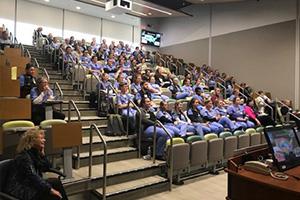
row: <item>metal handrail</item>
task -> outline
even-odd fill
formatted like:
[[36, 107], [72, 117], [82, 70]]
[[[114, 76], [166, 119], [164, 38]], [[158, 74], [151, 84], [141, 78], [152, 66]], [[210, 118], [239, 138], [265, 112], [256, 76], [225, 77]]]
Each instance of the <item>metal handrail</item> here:
[[14, 37], [14, 44], [18, 44], [18, 41], [16, 37]]
[[20, 43], [21, 52], [21, 56], [24, 56], [24, 47], [22, 43]]
[[75, 100], [70, 100], [68, 106], [68, 122], [72, 121], [71, 120], [71, 107], [72, 105], [75, 110], [77, 114], [78, 120], [80, 123], [81, 119], [81, 114], [77, 106], [74, 101]]
[[[109, 97], [109, 91], [110, 89], [114, 92], [112, 93], [115, 93], [116, 97], [116, 102], [118, 102], [118, 91], [110, 84], [109, 83], [107, 90], [107, 97]], [[119, 107], [114, 105], [112, 106], [116, 107], [116, 113], [118, 113], [119, 108], [117, 108]]]
[[292, 108], [291, 108], [287, 105], [282, 102], [276, 98], [276, 106], [278, 103], [281, 104], [282, 107], [284, 107], [288, 108], [288, 112], [287, 115], [288, 113], [287, 120], [285, 121], [289, 122], [290, 120], [290, 116], [292, 116], [298, 120], [300, 120], [300, 118], [291, 112]]
[[133, 106], [137, 111], [140, 117], [139, 116], [138, 129], [138, 158], [141, 158], [141, 137], [142, 129], [141, 131], [142, 125], [141, 126], [142, 122], [142, 113], [139, 107], [130, 99], [129, 98], [127, 109], [127, 136], [128, 138], [129, 130], [129, 114], [130, 104], [134, 105]]
[[[76, 72], [77, 70], [77, 75], [79, 78], [79, 72], [81, 67], [84, 71], [86, 69], [81, 63], [77, 63], [79, 64], [76, 66], [78, 66]], [[78, 77], [77, 79], [77, 84], [79, 90], [79, 88], [80, 82]], [[72, 80], [75, 80], [76, 76], [74, 72], [73, 75], [74, 73], [74, 76]]]
[[[72, 105], [75, 110], [77, 114], [78, 120], [80, 123], [81, 119], [81, 114], [77, 106], [74, 101], [75, 100], [69, 100], [68, 109], [68, 122], [71, 122], [71, 107]], [[80, 164], [80, 146], [77, 146], [77, 153], [76, 151], [77, 157], [77, 168], [79, 168]]]
[[34, 58], [34, 62], [36, 67], [39, 69], [40, 67], [38, 62], [36, 58]]
[[43, 72], [45, 75], [48, 81], [50, 80], [50, 77], [48, 73], [46, 68], [42, 68]]
[[224, 99], [226, 99], [227, 91], [226, 87], [222, 84], [218, 82], [217, 81], [217, 86], [221, 86], [219, 87], [223, 88], [224, 92], [224, 96], [223, 94]]
[[[59, 60], [59, 56], [61, 52], [62, 58], [62, 64], [61, 68], [62, 66], [61, 71], [62, 75], [64, 75], [64, 52], [62, 48], [59, 48], [59, 52], [60, 52], [57, 56]], [[59, 71], [59, 66], [58, 69]]]
[[[53, 88], [54, 93], [56, 97], [56, 88], [57, 88], [60, 94], [61, 95], [59, 95], [61, 100], [63, 100], [63, 95], [64, 97], [63, 91], [62, 91], [60, 86], [58, 82], [55, 82]], [[60, 104], [60, 110], [62, 113], [62, 104]]]
[[26, 53], [29, 58], [31, 59], [31, 55], [28, 49], [26, 49]]
[[159, 120], [156, 120], [154, 125], [154, 129], [153, 146], [153, 163], [155, 163], [156, 149], [156, 141], [157, 133], [156, 129], [157, 125], [161, 127], [168, 136], [170, 139], [170, 152], [171, 150], [170, 157], [170, 170], [169, 177], [170, 181], [169, 184], [169, 188], [170, 192], [172, 190], [173, 170], [173, 143], [172, 136], [164, 126]]
[[245, 99], [247, 103], [248, 97], [246, 95], [239, 91], [239, 95], [241, 95], [244, 99], [245, 97]]
[[224, 86], [226, 85], [226, 81], [220, 77], [218, 77], [216, 78], [222, 82]]
[[103, 144], [104, 149], [103, 166], [103, 175], [102, 192], [102, 199], [105, 200], [106, 200], [106, 194], [107, 176], [107, 144], [97, 126], [95, 125], [97, 124], [92, 124], [90, 127], [90, 138], [89, 155], [89, 178], [91, 178], [92, 174], [92, 164], [93, 162], [92, 157], [92, 153], [93, 135], [93, 129], [95, 129], [97, 134], [101, 140]]

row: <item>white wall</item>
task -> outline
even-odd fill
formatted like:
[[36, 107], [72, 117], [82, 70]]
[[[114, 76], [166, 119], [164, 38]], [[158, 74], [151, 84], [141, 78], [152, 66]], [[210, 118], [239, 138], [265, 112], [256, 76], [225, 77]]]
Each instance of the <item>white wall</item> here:
[[[134, 46], [140, 45], [140, 20], [135, 20], [136, 17], [128, 16], [133, 19], [128, 24], [120, 23], [113, 21], [90, 15], [86, 15], [81, 13], [61, 9], [30, 1], [20, 0], [17, 1], [17, 13], [15, 13], [15, 7], [14, 0], [0, 0], [0, 25], [5, 24], [13, 34], [14, 32], [14, 19], [16, 15], [16, 36], [19, 42], [26, 44], [31, 44], [33, 31], [39, 26], [43, 27], [43, 33], [46, 34], [51, 33], [55, 36], [60, 36], [68, 37], [73, 36], [77, 39], [86, 39], [89, 43], [93, 37], [96, 37], [97, 41], [100, 42], [101, 37], [106, 38], [110, 41], [112, 40], [117, 41], [121, 40]], [[135, 25], [132, 25], [133, 21]]]
[[5, 25], [9, 30], [10, 32], [14, 32], [14, 20], [15, 14], [14, 16], [15, 5], [14, 1], [10, 0], [1, 0], [0, 3], [0, 25], [5, 24]]
[[74, 12], [66, 11], [65, 10], [64, 17], [64, 37], [67, 38], [74, 36], [74, 38], [80, 40], [84, 38], [88, 41], [92, 41], [91, 40], [94, 36], [98, 42], [100, 42], [101, 28], [101, 19], [99, 18], [89, 16]]
[[177, 44], [208, 38], [209, 36], [209, 27], [211, 22], [212, 28], [211, 36], [215, 36], [240, 31], [277, 23], [288, 21], [295, 19], [296, 13], [296, 0], [264, 0], [256, 1], [235, 2], [234, 3], [212, 4], [212, 20], [210, 23], [210, 6], [206, 5], [193, 5], [185, 8], [184, 11], [194, 16], [192, 17], [186, 17], [166, 18], [158, 21], [159, 26], [157, 26], [156, 31], [163, 33], [162, 42], [162, 47], [171, 46]]

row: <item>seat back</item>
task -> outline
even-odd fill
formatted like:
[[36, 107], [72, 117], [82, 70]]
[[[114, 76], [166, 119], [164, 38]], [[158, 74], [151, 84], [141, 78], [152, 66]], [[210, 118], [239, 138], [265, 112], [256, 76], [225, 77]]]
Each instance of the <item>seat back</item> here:
[[83, 82], [85, 78], [85, 77], [88, 73], [88, 69], [87, 71], [86, 67], [77, 65], [75, 65], [75, 67], [73, 75], [74, 76], [73, 79], [75, 82], [80, 81], [78, 82]]
[[232, 133], [227, 131], [223, 132], [222, 131], [219, 135], [220, 138], [224, 138], [232, 136]]
[[[189, 164], [189, 160], [190, 148], [189, 144], [185, 143], [182, 143], [178, 144], [174, 144], [173, 147], [173, 170], [175, 171], [182, 170], [188, 168]], [[170, 165], [170, 148], [168, 148], [168, 162]]]
[[84, 89], [86, 93], [90, 93], [94, 91], [96, 91], [96, 85], [98, 84], [98, 80], [93, 74], [93, 76], [89, 74], [87, 76], [86, 74], [85, 81], [85, 87]]
[[13, 160], [11, 159], [8, 159], [0, 161], [0, 175], [1, 173], [0, 180], [0, 192], [3, 192], [4, 187], [7, 181], [6, 182], [9, 170], [11, 167], [13, 163]]
[[248, 128], [245, 132], [245, 133], [250, 135], [257, 132], [256, 131], [254, 128]]
[[236, 136], [238, 137], [238, 149], [245, 148], [250, 146], [250, 136], [247, 134], [244, 134]]
[[261, 144], [261, 134], [256, 132], [257, 133], [252, 133], [250, 136], [250, 145], [252, 146]]
[[190, 163], [191, 167], [196, 166], [206, 166], [207, 162], [207, 158], [208, 154], [207, 152], [208, 148], [208, 144], [206, 140], [202, 140], [200, 141], [196, 141], [191, 143], [190, 146]]
[[237, 136], [229, 136], [225, 138], [224, 139], [224, 159], [228, 159], [234, 155], [234, 151], [237, 149], [237, 143], [238, 141]]
[[208, 140], [208, 162], [211, 164], [216, 164], [222, 161], [223, 157], [223, 145], [224, 147], [223, 139], [221, 138], [216, 138]]

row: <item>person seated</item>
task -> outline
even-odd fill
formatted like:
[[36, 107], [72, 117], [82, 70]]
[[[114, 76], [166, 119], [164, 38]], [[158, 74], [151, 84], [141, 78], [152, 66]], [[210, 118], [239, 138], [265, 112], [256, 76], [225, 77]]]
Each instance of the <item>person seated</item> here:
[[190, 101], [187, 113], [188, 118], [190, 119], [193, 124], [200, 124], [202, 128], [204, 134], [210, 133], [217, 130], [217, 127], [215, 127], [208, 122], [204, 122], [204, 121], [200, 113], [200, 112], [199, 108], [198, 110], [199, 102], [196, 98], [192, 98], [192, 100]]
[[103, 69], [105, 73], [107, 73], [111, 76], [109, 77], [114, 77], [116, 72], [119, 70], [114, 66], [116, 65], [113, 65], [113, 61], [112, 60], [108, 60], [106, 65], [104, 65]]
[[138, 105], [139, 105], [140, 102], [142, 98], [146, 98], [146, 97], [150, 99], [151, 101], [152, 99], [152, 88], [149, 87], [149, 83], [145, 81], [146, 82], [142, 82], [141, 85], [141, 89], [135, 96], [135, 100]]
[[208, 89], [207, 88], [205, 84], [206, 83], [203, 83], [201, 78], [200, 77], [196, 79], [196, 82], [194, 86], [193, 85], [193, 89], [194, 93], [196, 89], [199, 88], [200, 88], [201, 92], [204, 92], [204, 89]]
[[246, 115], [249, 119], [251, 121], [256, 125], [259, 126], [261, 125], [266, 126], [271, 125], [275, 126], [276, 125], [275, 123], [269, 115], [263, 114], [258, 114], [255, 110], [254, 103], [253, 99], [248, 99], [247, 103], [246, 101], [246, 107], [245, 105], [244, 111]]
[[223, 96], [221, 92], [221, 89], [217, 87], [216, 87], [214, 91], [214, 93], [211, 98], [211, 100], [214, 106], [215, 104], [216, 106], [216, 100], [222, 100], [220, 101], [224, 100]]
[[9, 39], [9, 35], [7, 31], [3, 31], [1, 35], [0, 36], [0, 49], [3, 50], [5, 50], [3, 49], [7, 46], [9, 47], [11, 44], [11, 40]]
[[133, 100], [134, 98], [134, 96], [128, 92], [128, 84], [123, 82], [122, 81], [119, 85], [119, 88], [120, 92], [117, 96], [117, 105], [121, 115], [127, 118], [127, 116], [128, 116], [131, 123], [129, 123], [130, 127], [130, 130], [134, 130], [135, 128], [135, 124], [136, 110], [132, 108], [132, 104], [130, 104], [129, 110], [128, 108], [128, 104], [129, 100]]
[[[154, 110], [151, 105], [151, 100], [147, 97], [142, 99], [140, 104], [141, 104], [142, 123], [142, 127], [146, 137], [153, 137], [154, 133], [154, 126], [156, 119], [156, 117], [154, 113]], [[165, 145], [168, 138], [169, 140], [168, 136], [162, 128], [157, 126], [156, 128], [157, 138], [156, 153], [157, 159], [164, 159], [164, 155]], [[167, 129], [171, 136], [174, 136], [174, 132], [172, 130], [168, 129]]]
[[201, 87], [200, 89], [199, 87], [195, 89], [195, 95], [192, 97], [198, 100], [199, 102], [198, 109], [201, 111], [204, 105], [204, 100], [205, 98], [203, 93], [201, 89]]
[[87, 67], [91, 61], [91, 57], [86, 49], [83, 53], [83, 54], [80, 58], [80, 60], [82, 65]]
[[155, 83], [155, 77], [152, 75], [150, 75], [148, 81], [149, 79], [149, 88], [151, 88], [151, 98], [154, 99], [163, 99], [161, 100], [166, 101], [170, 98], [168, 96], [164, 95], [161, 94], [161, 89], [159, 85]]
[[188, 97], [189, 96], [192, 96], [194, 93], [193, 89], [191, 85], [191, 79], [187, 78], [186, 77], [183, 81], [183, 83], [182, 90], [187, 93], [189, 93]]
[[141, 87], [142, 79], [141, 74], [136, 74], [133, 78], [133, 83], [131, 85], [131, 93], [135, 95], [140, 92], [142, 88]]
[[20, 83], [20, 97], [22, 98], [24, 98], [28, 95], [30, 95], [30, 92], [33, 87], [36, 87], [36, 78], [34, 77], [35, 69], [33, 65], [29, 63], [28, 63], [25, 68], [25, 74], [24, 74], [19, 77]]
[[122, 83], [124, 83], [128, 85], [130, 85], [130, 81], [129, 79], [125, 79], [124, 75], [126, 74], [120, 73], [117, 75], [116, 81], [115, 81], [113, 86], [114, 86], [115, 89], [119, 89], [119, 85]]
[[273, 102], [272, 100], [265, 95], [263, 91], [258, 91], [259, 96], [255, 99], [255, 102], [258, 109], [258, 111], [260, 114], [264, 114], [269, 113], [266, 110], [267, 105], [272, 104]]
[[228, 100], [232, 102], [233, 102], [233, 99], [239, 97], [240, 99], [240, 93], [239, 89], [234, 89], [232, 94], [229, 98]]
[[92, 56], [91, 61], [88, 65], [88, 70], [89, 68], [90, 73], [94, 74], [98, 76], [102, 73], [103, 69], [101, 68], [103, 68], [98, 62], [98, 60], [96, 56]]
[[103, 92], [107, 92], [107, 90], [111, 91], [111, 82], [109, 80], [109, 75], [106, 73], [102, 73], [101, 78], [100, 84], [99, 82], [96, 87], [98, 88], [96, 89], [103, 91]]
[[65, 73], [64, 78], [68, 80], [72, 77], [71, 76], [73, 69], [74, 65], [77, 63], [76, 58], [72, 53], [72, 48], [69, 46], [67, 46], [66, 49], [66, 51], [63, 58], [64, 65], [64, 69]]
[[60, 200], [58, 199], [67, 200], [68, 198], [62, 184], [60, 180], [56, 178], [53, 178], [46, 180], [42, 178], [42, 173], [48, 171], [51, 166], [50, 162], [47, 159], [44, 152], [45, 146], [45, 134], [43, 130], [36, 129], [32, 129], [27, 131], [22, 135], [17, 148], [17, 154], [13, 160], [13, 164], [9, 170], [8, 179], [4, 186], [4, 192], [16, 198], [26, 200], [36, 200], [40, 199], [47, 200]]
[[[30, 94], [30, 95], [32, 102], [32, 121], [33, 121], [35, 125], [39, 125], [41, 121], [45, 120], [45, 107], [44, 103], [55, 98], [53, 95], [53, 91], [49, 87], [47, 79], [42, 77], [37, 79], [37, 86], [31, 89]], [[53, 110], [53, 119], [60, 119], [64, 120], [66, 116], [62, 113], [55, 110]]]
[[226, 116], [222, 116], [213, 108], [213, 104], [211, 100], [207, 100], [206, 99], [204, 108], [200, 112], [204, 120], [211, 122], [214, 126], [218, 127], [217, 133], [224, 131], [224, 127], [227, 128], [229, 128], [230, 131], [233, 131], [237, 129], [237, 128], [233, 122], [227, 117]]
[[170, 75], [165, 73], [164, 72], [163, 68], [162, 67], [158, 67], [156, 71], [155, 72], [155, 76], [156, 84], [160, 85], [160, 87], [164, 87], [166, 88], [170, 86], [171, 84], [170, 80], [169, 79]]
[[233, 100], [233, 104], [229, 106], [228, 105], [227, 112], [230, 117], [230, 119], [237, 121], [235, 122], [240, 122], [241, 125], [244, 130], [248, 128], [252, 128], [256, 125], [254, 123], [250, 121], [248, 117], [246, 115], [244, 111], [244, 107], [241, 104], [241, 100], [239, 97], [235, 97]]
[[168, 103], [164, 101], [161, 101], [160, 104], [159, 110], [156, 114], [156, 118], [169, 130], [172, 130], [175, 136], [185, 137], [186, 136], [187, 128], [187, 124], [178, 123], [174, 121], [170, 112]]
[[172, 94], [172, 98], [175, 99], [179, 100], [180, 99], [184, 99], [190, 95], [190, 93], [183, 90], [179, 84], [179, 81], [177, 77], [173, 78], [173, 84], [169, 87], [169, 91], [170, 90]]
[[187, 132], [192, 132], [197, 135], [201, 136], [203, 139], [203, 130], [201, 124], [197, 123], [192, 123], [190, 119], [187, 116], [183, 110], [182, 102], [176, 101], [174, 110], [172, 112], [172, 117], [175, 122], [175, 123], [180, 124], [186, 124], [187, 126]]

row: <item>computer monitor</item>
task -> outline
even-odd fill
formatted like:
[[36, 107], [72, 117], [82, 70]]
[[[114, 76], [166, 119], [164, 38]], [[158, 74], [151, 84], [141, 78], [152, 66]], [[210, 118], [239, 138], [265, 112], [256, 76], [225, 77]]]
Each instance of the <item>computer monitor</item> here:
[[284, 127], [279, 127], [265, 128], [264, 132], [267, 142], [272, 154], [273, 158], [273, 160], [279, 171], [284, 171], [286, 170], [294, 167], [300, 165], [300, 149], [299, 140], [295, 131], [293, 127], [289, 126], [282, 126]]

